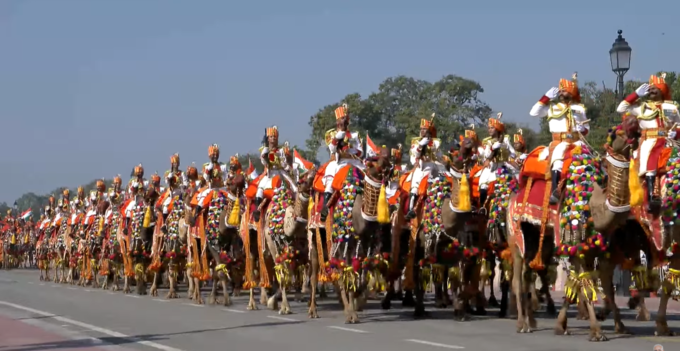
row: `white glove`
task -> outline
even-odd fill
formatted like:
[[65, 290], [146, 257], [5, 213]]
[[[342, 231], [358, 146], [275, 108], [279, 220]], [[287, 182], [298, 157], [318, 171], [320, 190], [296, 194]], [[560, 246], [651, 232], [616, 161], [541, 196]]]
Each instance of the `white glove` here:
[[492, 149], [495, 150], [499, 149], [501, 147], [501, 143], [500, 142], [496, 142], [492, 145]]
[[338, 131], [335, 136], [336, 139], [344, 139], [345, 137], [346, 132], [344, 131]]
[[473, 160], [477, 160], [478, 156], [475, 154], [471, 156], [472, 161]]
[[559, 92], [559, 89], [555, 87], [552, 88], [546, 92], [545, 96], [549, 98], [550, 100], [554, 100], [558, 96]]
[[635, 90], [635, 93], [640, 97], [646, 96], [648, 93], [650, 87], [648, 83], [645, 83], [643, 84]]
[[430, 142], [429, 138], [425, 138], [427, 137], [423, 138], [419, 141], [419, 144], [422, 148], [422, 146], [426, 146]]
[[268, 154], [270, 150], [269, 149], [268, 147], [264, 147], [261, 153], [261, 154], [265, 155], [263, 154]]
[[581, 125], [577, 125], [577, 127], [576, 128], [578, 132], [582, 133], [586, 132], [587, 128], [586, 130], [585, 126]]
[[670, 137], [668, 138], [675, 139], [677, 134], [678, 133], [674, 130], [671, 130], [673, 131], [670, 131], [668, 136]]
[[524, 160], [528, 157], [527, 156], [526, 154], [521, 154], [519, 157], [519, 159], [523, 161]]
[[214, 163], [209, 163], [206, 167], [205, 169], [208, 171], [211, 171], [212, 170], [214, 165], [212, 164]]

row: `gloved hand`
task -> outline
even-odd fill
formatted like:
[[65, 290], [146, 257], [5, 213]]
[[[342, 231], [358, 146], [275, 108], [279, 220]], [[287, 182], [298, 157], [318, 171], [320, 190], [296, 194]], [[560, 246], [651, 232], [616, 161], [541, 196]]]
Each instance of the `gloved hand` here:
[[426, 138], [422, 138], [419, 142], [420, 147], [425, 146], [429, 144], [430, 140], [429, 138], [425, 137]]
[[214, 165], [213, 164], [212, 162], [208, 164], [205, 169], [208, 171], [211, 171], [212, 170]]
[[521, 154], [519, 157], [520, 160], [524, 161], [527, 157], [527, 155], [525, 154]]
[[268, 154], [270, 150], [269, 149], [268, 147], [265, 147], [263, 148], [261, 153], [264, 155], [264, 154]]
[[335, 136], [336, 139], [344, 139], [346, 134], [346, 132], [344, 131], [338, 131]]
[[640, 97], [646, 96], [648, 93], [650, 87], [648, 83], [645, 83], [643, 84], [635, 90], [635, 93]]
[[552, 100], [556, 99], [559, 93], [559, 89], [555, 87], [553, 87], [545, 93], [545, 96]]
[[500, 142], [496, 142], [492, 145], [492, 149], [495, 150], [499, 149], [501, 147], [501, 143]]
[[668, 136], [670, 137], [668, 138], [675, 139], [677, 135], [677, 132], [674, 130], [673, 130], [671, 131], [670, 131]]
[[582, 125], [577, 125], [577, 130], [579, 133], [583, 133], [587, 131], [586, 127]]

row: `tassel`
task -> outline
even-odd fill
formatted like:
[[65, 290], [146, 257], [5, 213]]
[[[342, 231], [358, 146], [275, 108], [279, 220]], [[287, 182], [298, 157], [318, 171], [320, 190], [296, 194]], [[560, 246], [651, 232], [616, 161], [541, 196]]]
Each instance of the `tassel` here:
[[462, 212], [467, 212], [471, 211], [470, 190], [467, 177], [464, 173], [459, 183], [458, 202], [458, 209]]
[[377, 219], [378, 223], [383, 224], [391, 223], [390, 222], [389, 205], [387, 201], [386, 194], [386, 185], [382, 184], [378, 200], [377, 209]]
[[151, 222], [152, 216], [152, 211], [151, 207], [153, 206], [147, 206], [143, 221], [143, 226], [144, 228], [148, 228]]
[[237, 197], [232, 207], [232, 209], [227, 221], [227, 224], [231, 226], [236, 226], [239, 224], [240, 214], [240, 199], [238, 198]]
[[10, 243], [13, 245], [17, 244], [16, 243], [16, 235], [13, 233], [11, 237]]
[[314, 199], [311, 195], [309, 200], [308, 207], [308, 218], [312, 219], [312, 215], [314, 206]]
[[630, 193], [630, 206], [633, 207], [642, 205], [644, 200], [644, 192], [642, 188], [635, 163], [635, 159], [630, 161], [629, 172], [629, 180], [628, 184]]
[[97, 236], [101, 236], [101, 235], [103, 231], [104, 224], [104, 220], [103, 216], [99, 216], [99, 223], [98, 230], [96, 234]]

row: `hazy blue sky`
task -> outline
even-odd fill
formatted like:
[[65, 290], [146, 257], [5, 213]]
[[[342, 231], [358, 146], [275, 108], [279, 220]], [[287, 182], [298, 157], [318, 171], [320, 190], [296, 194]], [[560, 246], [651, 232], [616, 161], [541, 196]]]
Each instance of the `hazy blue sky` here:
[[355, 91], [367, 96], [385, 78], [402, 74], [432, 81], [451, 73], [478, 80], [487, 92], [481, 97], [508, 119], [538, 125], [527, 115], [532, 104], [561, 78], [578, 71], [580, 79], [614, 84], [615, 78], [610, 69], [608, 52], [619, 28], [633, 48], [632, 69], [626, 78], [647, 79], [651, 71], [678, 70], [680, 27], [677, 22], [680, 1], [658, 1], [646, 4], [630, 1], [425, 1], [372, 0], [356, 1], [290, 0], [286, 1], [54, 0], [30, 1], [1, 0], [0, 9], [0, 117], [2, 136], [0, 200], [10, 202], [27, 191], [44, 193], [62, 185], [75, 186], [99, 177], [128, 176], [132, 167], [141, 161], [149, 174], [167, 169], [170, 154], [180, 151], [183, 167], [193, 162], [205, 162], [209, 143], [219, 142], [224, 157], [257, 149], [264, 127], [278, 123], [283, 139], [302, 145], [309, 131], [308, 118], [319, 108]]

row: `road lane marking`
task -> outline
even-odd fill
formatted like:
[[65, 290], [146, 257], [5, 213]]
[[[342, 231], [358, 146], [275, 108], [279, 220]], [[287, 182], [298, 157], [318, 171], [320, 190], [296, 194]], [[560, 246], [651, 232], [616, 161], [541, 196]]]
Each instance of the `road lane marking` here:
[[432, 342], [424, 340], [414, 339], [405, 339], [404, 341], [426, 345], [437, 347], [452, 349], [463, 349], [465, 348], [461, 346], [444, 344]]
[[154, 298], [153, 300], [159, 302], [168, 302], [168, 300], [166, 300]]
[[363, 330], [350, 328], [335, 326], [328, 326], [328, 328], [336, 329], [339, 330], [352, 332], [359, 333], [368, 333], [368, 332]]
[[78, 289], [73, 287], [69, 287], [67, 289], [72, 290], [76, 290]]
[[132, 295], [125, 295], [126, 297], [137, 298], [142, 298], [140, 296]]
[[83, 290], [86, 292], [92, 292], [92, 290], [86, 289]]
[[228, 312], [241, 313], [245, 313], [246, 311], [239, 310], [233, 309], [224, 308], [223, 310]]
[[110, 295], [117, 295], [113, 292], [106, 292]]
[[58, 285], [53, 285], [55, 284], [51, 285], [51, 287], [61, 287]]
[[303, 322], [301, 321], [296, 319], [283, 317], [271, 315], [266, 317], [270, 318], [275, 319], [292, 322]]
[[139, 340], [139, 338], [131, 336], [93, 325], [68, 318], [55, 315], [51, 313], [4, 301], [0, 301], [0, 304], [46, 317], [54, 319], [61, 322], [67, 323], [99, 333], [118, 338], [122, 338], [130, 340], [131, 342], [143, 345], [163, 351], [185, 351], [180, 349], [146, 340]]
[[40, 286], [44, 286], [46, 284], [44, 283], [39, 283]]

